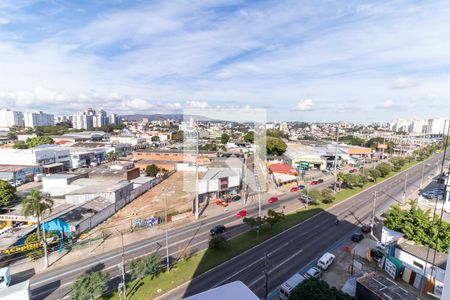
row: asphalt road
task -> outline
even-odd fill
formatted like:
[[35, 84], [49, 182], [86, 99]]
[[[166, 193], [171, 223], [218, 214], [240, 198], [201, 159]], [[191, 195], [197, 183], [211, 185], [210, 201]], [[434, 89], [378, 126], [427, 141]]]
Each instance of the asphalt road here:
[[[403, 193], [406, 174], [410, 191], [418, 188], [422, 175], [422, 165], [418, 164], [412, 168], [377, 185], [364, 191], [356, 196], [333, 207], [300, 224], [293, 227], [255, 247], [184, 284], [157, 299], [181, 299], [229, 282], [240, 280], [256, 293], [261, 298], [264, 294], [264, 271], [266, 264], [264, 257], [267, 253], [269, 269], [268, 291], [273, 290], [295, 273], [327, 251], [332, 246], [349, 237], [354, 231], [358, 230], [358, 226], [371, 216], [374, 199], [374, 192], [377, 191], [377, 197], [375, 203], [375, 211], [379, 213], [395, 201], [400, 201]], [[433, 164], [443, 155], [439, 155], [426, 162]], [[336, 217], [342, 220], [339, 225], [333, 225]], [[435, 171], [426, 166], [424, 174]]]
[[[160, 299], [179, 299], [231, 281], [240, 280], [246, 284], [259, 296], [263, 295], [263, 279], [262, 272], [265, 263], [263, 257], [267, 253], [271, 265], [269, 285], [269, 290], [273, 290], [294, 273], [326, 251], [329, 247], [356, 230], [357, 223], [371, 215], [374, 190], [379, 191], [376, 203], [377, 210], [384, 209], [403, 191], [405, 173], [408, 173], [408, 181], [411, 187], [420, 183], [422, 168], [420, 164], [411, 169], [361, 193], [355, 197], [336, 206], [268, 240], [206, 273], [164, 295]], [[31, 278], [31, 290], [33, 299], [59, 299], [67, 297], [73, 282], [80, 274], [93, 270], [101, 270], [109, 272], [113, 278], [120, 274], [117, 266], [121, 261], [121, 248], [109, 252], [91, 256], [83, 260], [61, 268], [51, 269], [47, 272], [39, 274]], [[169, 251], [171, 259], [176, 259], [182, 246], [188, 243], [191, 249], [196, 250], [206, 249], [209, 238], [209, 229], [218, 224], [226, 224], [229, 229], [226, 234], [230, 237], [248, 230], [240, 220], [236, 220], [235, 211], [230, 211], [225, 214], [169, 231]], [[141, 242], [130, 245], [125, 248], [125, 256], [127, 260], [148, 254], [156, 250], [165, 256], [166, 250], [164, 233], [150, 239], [146, 242]], [[294, 201], [298, 201], [298, 193], [289, 193], [279, 198], [278, 206]], [[258, 206], [254, 205], [247, 209], [252, 216], [258, 214]], [[337, 227], [333, 224], [337, 215], [342, 221]], [[274, 205], [264, 204], [263, 210], [274, 207]], [[431, 159], [431, 163], [438, 160], [439, 156]], [[429, 168], [424, 168], [427, 173]]]

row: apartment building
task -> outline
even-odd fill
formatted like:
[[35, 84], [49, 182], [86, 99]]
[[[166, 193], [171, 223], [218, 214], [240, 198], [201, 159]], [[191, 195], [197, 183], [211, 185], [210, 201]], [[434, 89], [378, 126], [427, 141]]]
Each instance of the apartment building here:
[[46, 114], [41, 111], [37, 113], [29, 112], [31, 113], [25, 113], [23, 114], [24, 118], [24, 123], [25, 127], [36, 128], [34, 127], [41, 126], [54, 126], [54, 115], [52, 114]]
[[13, 111], [8, 109], [1, 109], [0, 112], [0, 128], [8, 128], [16, 126], [19, 127], [23, 127], [24, 125], [24, 117], [22, 112]]

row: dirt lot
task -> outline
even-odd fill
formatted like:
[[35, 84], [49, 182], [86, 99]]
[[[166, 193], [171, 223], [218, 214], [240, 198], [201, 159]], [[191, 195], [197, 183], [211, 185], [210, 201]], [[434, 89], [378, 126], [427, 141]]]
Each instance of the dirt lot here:
[[[190, 172], [177, 172], [139, 197], [135, 200], [124, 207], [112, 217], [102, 224], [94, 229], [94, 233], [106, 229], [110, 230], [115, 227], [119, 230], [124, 231], [130, 230], [132, 226], [134, 226], [137, 218], [142, 220], [154, 216], [164, 216], [164, 203], [163, 190], [166, 189], [167, 193], [168, 213], [171, 214], [187, 212], [191, 210], [192, 206], [192, 202], [195, 196], [195, 192], [188, 192], [183, 189], [185, 179]], [[194, 181], [191, 185], [194, 186]]]

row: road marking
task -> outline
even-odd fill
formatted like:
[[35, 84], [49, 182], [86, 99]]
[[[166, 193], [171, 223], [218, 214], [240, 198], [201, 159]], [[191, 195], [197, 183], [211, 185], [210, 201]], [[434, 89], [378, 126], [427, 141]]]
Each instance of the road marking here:
[[[283, 265], [287, 262], [289, 261], [299, 254], [303, 252], [304, 249], [300, 249], [300, 250], [296, 252], [292, 255], [290, 256], [275, 267], [270, 270], [269, 273], [271, 273], [282, 266]], [[264, 276], [260, 276], [249, 284], [248, 287], [250, 287], [263, 278], [264, 278]]]
[[[233, 277], [251, 267], [257, 263], [264, 259], [264, 257], [261, 257], [261, 258], [246, 266], [245, 268], [241, 269], [238, 271], [227, 277], [223, 280], [215, 284], [212, 288], [219, 286]], [[272, 251], [267, 254], [268, 256], [274, 253], [283, 248], [289, 244], [289, 242], [287, 242], [280, 247]]]

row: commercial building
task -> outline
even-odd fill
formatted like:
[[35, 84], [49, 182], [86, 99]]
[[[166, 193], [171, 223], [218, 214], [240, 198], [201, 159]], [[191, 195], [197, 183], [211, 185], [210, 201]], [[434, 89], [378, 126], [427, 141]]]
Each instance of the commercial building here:
[[209, 164], [213, 159], [217, 157], [217, 152], [213, 151], [199, 151], [198, 158], [195, 151], [169, 150], [141, 150], [133, 152], [133, 157], [134, 161], [144, 160], [155, 161], [173, 161], [171, 162], [181, 163], [185, 162], [190, 163], [194, 163], [198, 161], [199, 165]]
[[35, 166], [13, 165], [0, 165], [0, 180], [12, 182], [20, 181], [24, 182], [29, 181], [34, 181], [34, 175], [42, 173], [42, 168], [39, 166]]
[[404, 267], [402, 278], [405, 282], [418, 289], [423, 287], [425, 293], [430, 293], [440, 297], [443, 291], [447, 260], [447, 254], [438, 252], [433, 249], [428, 249], [428, 247], [416, 244], [412, 241], [402, 238], [397, 241], [395, 248], [395, 257], [401, 261]]
[[52, 114], [46, 114], [41, 111], [37, 113], [31, 113], [33, 112], [23, 114], [24, 118], [24, 123], [25, 127], [36, 128], [34, 127], [41, 126], [53, 126], [54, 124], [54, 115]]
[[110, 136], [109, 139], [110, 143], [114, 145], [117, 144], [128, 144], [134, 147], [134, 146], [146, 144], [146, 142], [147, 142], [145, 138], [138, 137], [131, 135], [116, 135], [114, 136]]
[[16, 126], [17, 127], [23, 127], [24, 125], [24, 117], [22, 112], [13, 111], [8, 109], [1, 109], [0, 112], [0, 128], [8, 128]]
[[54, 146], [40, 146], [29, 149], [0, 149], [0, 165], [11, 165], [34, 166], [42, 166], [45, 172], [52, 172], [52, 168], [55, 168], [54, 164], [56, 164], [62, 168], [62, 170], [71, 168], [70, 153], [68, 149], [59, 148]]
[[227, 196], [239, 193], [241, 184], [241, 169], [221, 168], [210, 168], [204, 175], [202, 179], [198, 183], [198, 187], [199, 195], [202, 200], [207, 199], [214, 199], [227, 197]]

